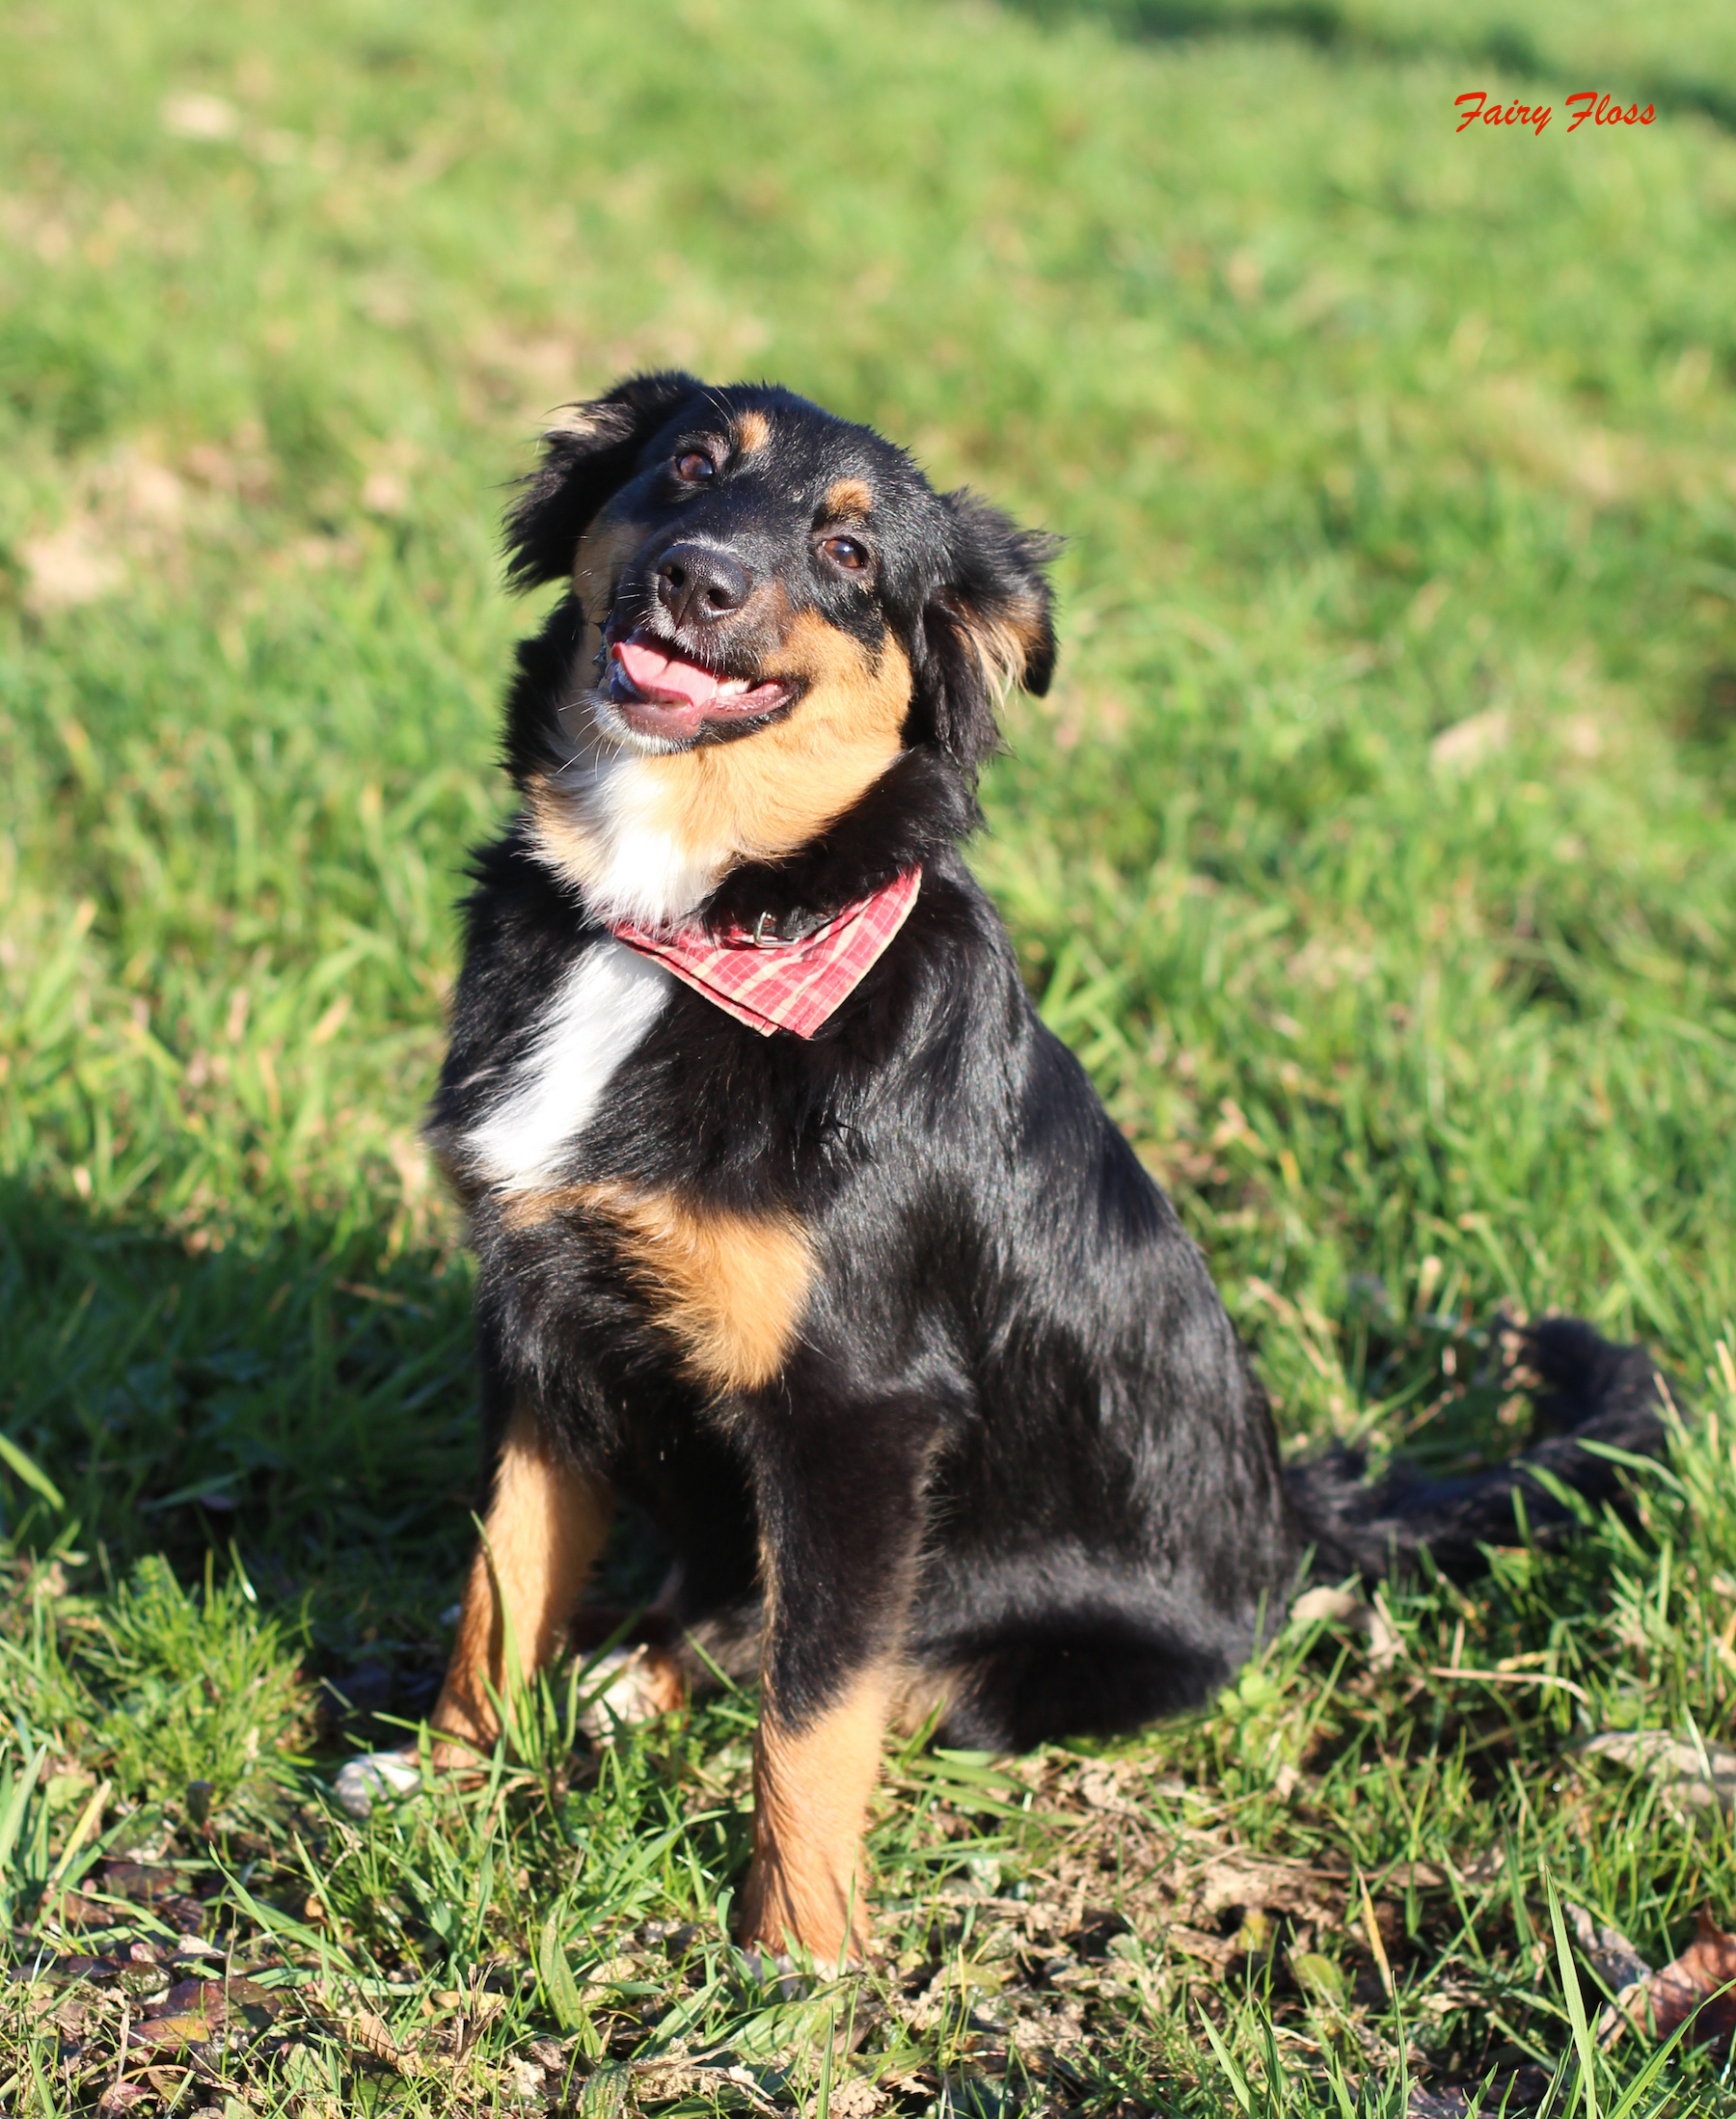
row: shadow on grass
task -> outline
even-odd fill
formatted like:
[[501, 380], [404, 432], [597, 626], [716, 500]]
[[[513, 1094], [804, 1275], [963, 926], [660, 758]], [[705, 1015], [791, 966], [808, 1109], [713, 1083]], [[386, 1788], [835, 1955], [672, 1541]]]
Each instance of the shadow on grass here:
[[[242, 1567], [265, 1605], [304, 1616], [333, 1745], [397, 1740], [375, 1716], [416, 1716], [431, 1705], [450, 1644], [444, 1614], [458, 1592], [484, 1496], [468, 1264], [436, 1255], [403, 1257], [383, 1272], [384, 1229], [290, 1224], [203, 1250], [138, 1221], [112, 1220], [15, 1183], [0, 1183], [0, 1430], [48, 1480], [59, 1506], [9, 1466], [0, 1464], [0, 1538], [19, 1552], [77, 1551], [80, 1587], [101, 1589], [149, 1554], [164, 1555], [184, 1582]], [[667, 1558], [646, 1523], [623, 1508], [594, 1589], [599, 1603], [629, 1608], [654, 1593]]]
[[381, 1273], [382, 1230], [289, 1225], [202, 1250], [139, 1221], [114, 1221], [15, 1183], [0, 1185], [0, 1428], [57, 1490], [59, 1508], [9, 1466], [0, 1469], [5, 1535], [15, 1549], [73, 1548], [91, 1563], [79, 1576], [92, 1589], [121, 1578], [143, 1554], [162, 1553], [185, 1580], [242, 1566], [268, 1606], [306, 1608], [312, 1673], [330, 1679], [357, 1712], [415, 1712], [430, 1698], [445, 1650], [439, 1619], [469, 1552], [481, 1489], [468, 1269], [446, 1259], [405, 1257]]
[[[1008, 4], [1048, 25], [1082, 16], [1101, 23], [1123, 37], [1142, 41], [1170, 41], [1238, 37], [1288, 37], [1326, 52], [1388, 60], [1440, 59], [1491, 67], [1507, 76], [1561, 86], [1563, 62], [1540, 50], [1531, 34], [1518, 24], [1468, 25], [1463, 36], [1391, 27], [1353, 17], [1332, 0], [1255, 0], [1244, 6], [1212, 4], [1212, 0], [1008, 0]], [[1650, 69], [1621, 84], [1623, 98], [1652, 103], [1660, 114], [1697, 115], [1736, 133], [1736, 89], [1701, 75]], [[1594, 80], [1595, 65], [1585, 79], [1574, 78], [1568, 93], [1587, 87], [1614, 88], [1609, 80]]]

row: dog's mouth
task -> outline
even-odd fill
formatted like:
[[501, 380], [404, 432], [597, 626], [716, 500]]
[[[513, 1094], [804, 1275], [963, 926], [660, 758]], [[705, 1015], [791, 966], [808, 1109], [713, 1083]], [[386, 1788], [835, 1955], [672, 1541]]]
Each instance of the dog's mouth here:
[[637, 734], [677, 743], [692, 739], [711, 724], [740, 724], [767, 717], [791, 701], [796, 688], [791, 682], [775, 679], [756, 682], [746, 676], [722, 673], [678, 655], [670, 644], [657, 641], [641, 627], [610, 643], [606, 683], [610, 699], [623, 722]]

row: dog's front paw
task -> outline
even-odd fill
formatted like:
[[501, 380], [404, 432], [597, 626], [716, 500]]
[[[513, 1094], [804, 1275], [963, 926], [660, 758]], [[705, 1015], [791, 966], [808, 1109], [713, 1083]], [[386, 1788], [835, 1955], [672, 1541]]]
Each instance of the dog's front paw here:
[[367, 1817], [377, 1796], [401, 1796], [420, 1787], [421, 1777], [417, 1759], [401, 1752], [390, 1751], [362, 1754], [344, 1763], [332, 1785], [338, 1803], [350, 1814], [359, 1819]]

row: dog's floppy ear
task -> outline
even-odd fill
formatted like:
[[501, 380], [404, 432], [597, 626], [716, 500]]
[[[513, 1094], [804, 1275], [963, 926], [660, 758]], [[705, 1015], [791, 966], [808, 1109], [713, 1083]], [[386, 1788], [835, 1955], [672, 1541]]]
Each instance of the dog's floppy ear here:
[[541, 464], [521, 482], [519, 495], [507, 515], [504, 533], [509, 585], [522, 591], [569, 574], [580, 537], [612, 492], [627, 478], [638, 450], [684, 398], [704, 388], [697, 378], [677, 369], [626, 377], [602, 397], [572, 407], [567, 422], [544, 435]]
[[1047, 691], [1057, 652], [1046, 566], [1059, 547], [1059, 539], [1019, 528], [1009, 517], [963, 490], [942, 496], [949, 550], [943, 580], [930, 594], [921, 617], [922, 648], [916, 692], [916, 733], [935, 742], [971, 774], [995, 747], [999, 737], [996, 710], [1000, 697], [1016, 685], [1040, 695]]

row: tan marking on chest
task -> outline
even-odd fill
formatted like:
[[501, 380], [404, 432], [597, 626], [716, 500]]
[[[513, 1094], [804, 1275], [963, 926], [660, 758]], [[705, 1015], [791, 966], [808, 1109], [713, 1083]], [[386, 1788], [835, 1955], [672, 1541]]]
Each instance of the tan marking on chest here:
[[770, 1382], [781, 1370], [797, 1335], [819, 1263], [799, 1220], [785, 1213], [750, 1214], [695, 1207], [673, 1193], [640, 1191], [622, 1182], [557, 1187], [513, 1200], [502, 1216], [507, 1228], [528, 1229], [563, 1214], [603, 1221], [626, 1272], [648, 1302], [658, 1321], [681, 1345], [684, 1366], [695, 1379], [717, 1390], [753, 1390]]

